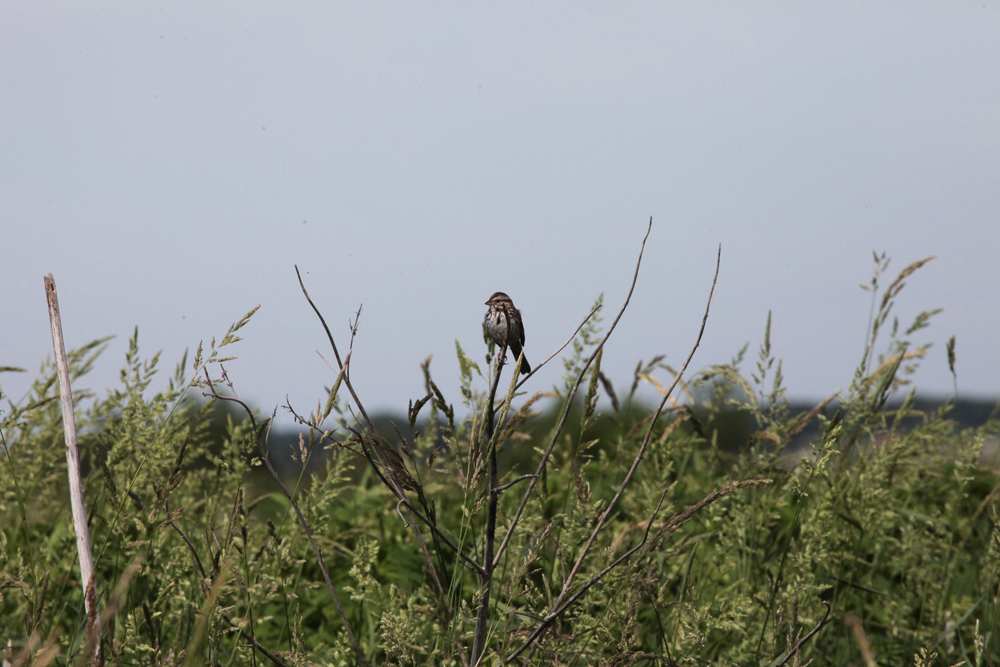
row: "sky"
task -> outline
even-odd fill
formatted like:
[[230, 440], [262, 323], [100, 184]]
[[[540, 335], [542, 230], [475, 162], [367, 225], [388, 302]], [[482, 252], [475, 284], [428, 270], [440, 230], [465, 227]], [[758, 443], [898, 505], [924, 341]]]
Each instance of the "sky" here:
[[[565, 341], [602, 293], [607, 325], [625, 298], [646, 226], [653, 220], [634, 295], [605, 352], [603, 370], [623, 392], [637, 363], [660, 354], [679, 367], [695, 342], [721, 243], [721, 267], [708, 325], [691, 369], [727, 362], [748, 342], [752, 361], [771, 311], [773, 353], [781, 359], [789, 397], [813, 400], [847, 388], [863, 350], [871, 302], [872, 252], [893, 258], [883, 285], [914, 260], [937, 256], [908, 280], [895, 308], [904, 327], [922, 310], [944, 308], [913, 341], [934, 345], [914, 379], [922, 396], [951, 396], [954, 386], [944, 346], [955, 335], [958, 394], [995, 398], [1000, 392], [1000, 4], [971, 2], [549, 2], [459, 3], [13, 2], [0, 3], [0, 362], [31, 372], [0, 375], [6, 398], [20, 403], [42, 361], [52, 353], [42, 276], [55, 274], [68, 347], [116, 336], [84, 385], [100, 393], [116, 384], [134, 328], [145, 356], [161, 350], [164, 377], [182, 357], [260, 304], [226, 368], [240, 396], [267, 412], [287, 401], [308, 412], [333, 382], [325, 334], [297, 286], [295, 265], [342, 348], [350, 342], [349, 322], [363, 304], [352, 360], [352, 379], [368, 409], [400, 411], [424, 393], [420, 363], [433, 354], [431, 370], [451, 401], [460, 403], [455, 340], [482, 366], [484, 301], [495, 291], [507, 291], [524, 315], [527, 359], [536, 364]], [[555, 360], [524, 388], [541, 392], [561, 383], [562, 364]]]

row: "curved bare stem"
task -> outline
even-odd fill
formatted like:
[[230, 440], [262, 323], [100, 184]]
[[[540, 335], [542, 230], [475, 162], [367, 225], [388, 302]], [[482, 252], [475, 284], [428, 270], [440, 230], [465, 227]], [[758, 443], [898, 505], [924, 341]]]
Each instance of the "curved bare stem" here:
[[534, 477], [530, 482], [522, 497], [520, 504], [494, 557], [493, 562], [494, 567], [498, 564], [511, 539], [525, 508], [546, 466], [555, 445], [564, 428], [576, 394], [587, 371], [610, 337], [628, 306], [635, 287], [645, 245], [651, 230], [652, 218], [650, 218], [646, 233], [643, 239], [630, 288], [625, 301], [604, 337], [582, 367], [574, 384], [566, 399], [565, 406], [548, 445], [539, 463]]
[[[319, 319], [326, 333], [338, 364], [337, 374], [343, 374], [343, 381], [369, 429], [375, 442], [375, 455], [388, 474], [380, 478], [399, 500], [406, 500], [405, 488], [402, 480], [409, 477], [401, 462], [397, 464], [395, 453], [379, 434], [372, 420], [369, 416], [354, 387], [350, 375], [350, 368], [342, 362], [336, 344], [324, 317], [309, 295], [296, 264], [295, 270], [302, 292]], [[418, 537], [427, 567], [440, 592], [443, 596], [443, 590], [440, 585], [440, 578], [425, 545], [424, 539], [412, 510], [407, 503], [412, 519], [411, 524]], [[353, 350], [353, 344], [357, 331], [361, 310], [360, 306], [351, 327], [351, 339], [348, 360]], [[365, 454], [371, 463], [373, 459], [372, 454]]]
[[529, 374], [520, 379], [515, 388], [519, 388], [539, 370], [556, 356], [572, 342], [575, 337], [586, 323], [602, 308], [602, 304], [597, 304], [580, 324], [569, 338], [561, 346], [542, 362], [536, 365]]
[[619, 487], [615, 495], [601, 515], [566, 579], [562, 589], [553, 607], [558, 608], [568, 593], [574, 579], [590, 549], [627, 488], [645, 454], [658, 418], [664, 411], [665, 406], [688, 366], [700, 344], [706, 325], [721, 263], [721, 243], [717, 255], [717, 263], [713, 280], [700, 329], [695, 343], [679, 372], [675, 376], [673, 381], [666, 392], [647, 428], [645, 436], [629, 470]]
[[[602, 579], [610, 571], [625, 561], [647, 543], [651, 527], [666, 495], [665, 490], [652, 516], [646, 526], [642, 541], [592, 577], [566, 600], [560, 604], [553, 605], [553, 610], [542, 619], [540, 624], [517, 650], [506, 659], [508, 663], [534, 644], [544, 631], [562, 614], [568, 609], [588, 590]], [[699, 511], [710, 504], [736, 490], [749, 486], [772, 483], [771, 479], [752, 479], [737, 482], [711, 493], [703, 499], [683, 512], [672, 515], [656, 533], [652, 549], [656, 548], [658, 539], [665, 534], [677, 531]]]
[[560, 607], [556, 609], [540, 620], [540, 624], [520, 647], [505, 660], [506, 664], [513, 661], [524, 651], [529, 648], [552, 623], [581, 596], [591, 587], [598, 582], [609, 572], [646, 544], [651, 527], [661, 508], [667, 491], [663, 491], [655, 509], [647, 524], [642, 540], [636, 545], [597, 574], [572, 597]]

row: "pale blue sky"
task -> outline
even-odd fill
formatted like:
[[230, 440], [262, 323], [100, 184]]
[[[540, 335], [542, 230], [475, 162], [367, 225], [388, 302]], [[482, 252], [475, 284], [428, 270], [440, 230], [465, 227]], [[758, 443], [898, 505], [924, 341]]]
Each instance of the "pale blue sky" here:
[[[528, 358], [537, 363], [563, 342], [601, 291], [614, 311], [624, 296], [649, 216], [655, 220], [635, 298], [605, 356], [605, 371], [624, 390], [637, 361], [662, 353], [679, 365], [695, 338], [719, 243], [723, 245], [722, 267], [711, 318], [694, 367], [728, 361], [745, 342], [757, 349], [769, 308], [774, 314], [772, 335], [792, 396], [816, 398], [847, 387], [862, 348], [870, 298], [856, 286], [869, 278], [873, 249], [890, 253], [894, 271], [932, 253], [939, 257], [911, 279], [897, 306], [905, 323], [922, 309], [946, 309], [917, 340], [935, 343], [916, 381], [925, 395], [952, 392], [944, 345], [956, 335], [960, 393], [996, 397], [1000, 384], [1000, 3], [885, 2], [777, 3], [59, 3], [23, 1], [0, 4], [0, 364], [36, 368], [51, 350], [42, 277], [55, 273], [70, 346], [113, 333], [118, 337], [87, 384], [98, 391], [115, 382], [134, 325], [147, 355], [162, 349], [167, 368], [257, 304], [262, 304], [228, 368], [242, 395], [268, 411], [287, 397], [306, 411], [333, 377], [315, 352], [326, 340], [297, 287], [292, 265], [299, 264], [313, 296], [345, 346], [348, 318], [365, 303], [353, 363], [354, 382], [371, 407], [400, 409], [423, 392], [419, 363], [430, 353], [438, 380], [457, 404], [455, 338], [480, 360], [482, 304], [493, 291], [506, 290], [525, 314]], [[562, 364], [549, 364], [528, 389], [543, 389], [558, 381]], [[0, 380], [11, 398], [21, 399], [29, 378], [5, 375]]]

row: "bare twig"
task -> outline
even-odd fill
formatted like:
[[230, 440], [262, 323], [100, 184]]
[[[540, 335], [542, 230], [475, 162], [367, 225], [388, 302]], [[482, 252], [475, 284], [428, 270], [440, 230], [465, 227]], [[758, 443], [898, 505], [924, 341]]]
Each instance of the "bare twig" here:
[[484, 571], [481, 565], [467, 555], [445, 534], [429, 519], [423, 514], [406, 499], [399, 501], [407, 507], [411, 514], [415, 516], [432, 530], [447, 546], [451, 548], [467, 567], [473, 572], [481, 575]]
[[582, 328], [602, 307], [602, 304], [597, 304], [580, 324], [569, 338], [560, 347], [541, 363], [536, 365], [529, 374], [523, 377], [517, 384], [518, 389], [539, 370], [556, 356], [571, 343]]
[[[477, 574], [481, 574], [484, 570], [476, 561], [461, 551], [454, 541], [439, 529], [435, 523], [427, 517], [406, 498], [402, 498], [397, 505], [401, 504], [405, 506], [412, 515], [429, 527], [436, 536], [452, 549], [469, 569]], [[381, 469], [381, 464], [375, 461], [368, 449], [364, 444], [364, 439], [352, 429], [348, 429], [354, 432], [362, 446], [362, 450], [360, 451], [346, 445], [342, 445], [351, 452], [368, 460], [373, 470], [387, 488], [392, 488], [391, 484], [388, 479], [385, 479]], [[286, 408], [296, 422], [306, 426], [315, 431], [320, 431], [312, 423], [297, 413], [291, 405], [286, 403]], [[404, 518], [404, 522], [409, 528], [412, 524]]]
[[[96, 602], [96, 584], [93, 571], [93, 558], [84, 498], [73, 401], [56, 287], [53, 275], [49, 273], [44, 279], [58, 380], [65, 438], [71, 505], [86, 610], [88, 618], [87, 627], [91, 634], [99, 628], [100, 618]], [[95, 660], [99, 660], [102, 648], [99, 637], [93, 637], [95, 652]]]
[[838, 390], [819, 403], [800, 419], [786, 435], [785, 440], [789, 440], [800, 432], [831, 402], [842, 393]]
[[635, 287], [646, 241], [651, 230], [652, 220], [651, 218], [646, 233], [643, 239], [635, 269], [632, 282], [625, 301], [604, 337], [582, 367], [574, 384], [566, 398], [565, 406], [548, 445], [541, 458], [534, 477], [525, 492], [493, 560], [495, 567], [508, 546], [526, 506], [545, 468], [553, 450], [564, 428], [576, 394], [587, 371], [610, 337], [624, 313], [629, 303]]
[[295, 266], [296, 274], [301, 288], [308, 302], [318, 316], [325, 331], [334, 353], [338, 367], [344, 367], [333, 337], [322, 315], [309, 296], [303, 282], [297, 266]]
[[573, 580], [580, 568], [591, 547], [627, 488], [643, 458], [659, 416], [663, 412], [672, 392], [683, 375], [700, 344], [706, 326], [721, 261], [721, 244], [717, 256], [717, 265], [701, 326], [695, 343], [686, 360], [662, 399], [647, 429], [646, 434], [629, 470], [616, 493], [598, 520], [565, 581], [561, 592], [554, 605], [559, 606], [571, 587]]
[[[706, 325], [721, 263], [721, 244], [717, 254], [717, 264], [699, 333], [692, 349], [664, 396], [648, 426], [645, 436], [629, 470], [620, 485], [615, 495], [602, 513], [565, 580], [559, 595], [552, 605], [550, 613], [546, 618], [552, 617], [558, 610], [567, 608], [566, 600], [576, 576], [597, 537], [603, 529], [608, 519], [627, 488], [644, 456], [658, 418], [664, 411], [665, 406], [688, 366], [700, 344]], [[538, 634], [533, 634], [531, 638], [519, 649], [518, 653], [537, 638]], [[578, 598], [581, 590], [569, 598], [570, 603]], [[592, 583], [588, 582], [584, 588], [588, 588]]]
[[[295, 269], [302, 292], [323, 326], [338, 364], [337, 374], [343, 373], [343, 381], [369, 429], [376, 444], [375, 452], [388, 475], [379, 477], [399, 500], [406, 500], [405, 487], [401, 478], [410, 478], [401, 461], [397, 464], [398, 456], [394, 457], [389, 444], [381, 437], [363, 405], [351, 381], [350, 368], [343, 363], [331, 332], [322, 314], [309, 295], [296, 265]], [[411, 524], [418, 537], [427, 567], [441, 594], [445, 598], [437, 571], [426, 547], [416, 517], [412, 516]], [[351, 337], [349, 355], [353, 352], [353, 344], [357, 331], [361, 310], [360, 306], [351, 327]], [[374, 461], [371, 454], [365, 447], [367, 460]], [[406, 502], [408, 509], [410, 509], [410, 503]]]
[[675, 532], [691, 519], [693, 515], [708, 505], [736, 490], [749, 486], [773, 483], [772, 479], [752, 479], [736, 482], [713, 492], [700, 501], [683, 512], [673, 515], [657, 532], [654, 541], [669, 533]]
[[[436, 523], [427, 517], [404, 496], [397, 504], [397, 513], [399, 505], [405, 506], [413, 517], [417, 518], [431, 529], [435, 536], [451, 548], [467, 567], [476, 574], [480, 574], [484, 571], [479, 564], [460, 549], [451, 538], [450, 538], [437, 527]], [[346, 445], [342, 445], [353, 453], [366, 459], [382, 483], [388, 488], [392, 488], [391, 483], [386, 479], [381, 470], [382, 464], [375, 461], [370, 451], [364, 443], [364, 439], [352, 429], [348, 429], [358, 437], [358, 441], [362, 444], [362, 450], [360, 451]], [[286, 408], [297, 422], [317, 431], [319, 430], [315, 426], [295, 412], [294, 408], [286, 404]], [[406, 527], [411, 527], [414, 525], [399, 513]]]
[[196, 549], [193, 544], [181, 528], [178, 527], [176, 521], [170, 521], [169, 525], [179, 534], [191, 552], [194, 558], [196, 565], [204, 580], [209, 578], [204, 568]]
[[[662, 504], [667, 491], [664, 491], [652, 516], [646, 526], [642, 541], [592, 577], [566, 600], [560, 604], [556, 603], [551, 611], [542, 619], [542, 623], [517, 650], [507, 658], [507, 662], [511, 661], [531, 646], [552, 623], [569, 608], [588, 590], [602, 579], [610, 571], [624, 562], [647, 543], [650, 530]], [[653, 539], [654, 544], [650, 549], [655, 549], [658, 541], [664, 534], [674, 532], [690, 520], [693, 515], [708, 505], [738, 489], [754, 485], [772, 483], [770, 479], [740, 481], [713, 492], [700, 501], [683, 512], [672, 515], [657, 532]]]
[[[297, 266], [295, 268], [299, 283], [305, 297], [319, 319], [326, 332], [338, 365], [337, 373], [344, 371], [344, 364], [341, 360], [339, 352], [329, 328], [325, 321], [325, 319], [309, 295], [305, 287]], [[374, 437], [378, 438], [378, 433], [373, 421], [371, 420], [356, 393], [350, 380], [349, 371], [349, 366], [345, 374], [344, 382]], [[351, 345], [353, 348], [353, 337], [357, 327], [356, 321], [352, 328], [352, 341]], [[402, 489], [399, 487], [397, 495], [402, 494]], [[357, 315], [360, 316], [360, 307]]]
[[536, 477], [536, 475], [531, 474], [527, 474], [519, 477], [503, 485], [498, 487], [498, 492], [502, 492], [510, 488], [520, 482], [525, 480], [532, 479]]
[[[312, 300], [305, 287], [297, 266], [294, 266], [302, 292], [319, 319], [326, 333], [338, 365], [336, 372], [344, 374], [344, 382], [350, 393], [373, 437], [380, 446], [380, 450], [388, 445], [382, 442], [374, 423], [367, 413], [350, 380], [350, 370], [341, 359], [339, 352], [331, 332], [322, 314]], [[389, 487], [399, 499], [403, 499], [405, 495], [401, 484], [396, 474], [395, 467], [385, 460], [387, 452], [383, 451], [377, 451], [382, 464], [390, 474], [389, 479], [391, 483]], [[351, 326], [352, 335], [351, 342], [351, 350], [353, 350], [353, 339], [357, 329], [357, 320]], [[360, 307], [356, 317], [360, 317]]]
[[539, 625], [518, 649], [504, 661], [508, 663], [514, 660], [524, 651], [530, 647], [555, 620], [591, 587], [597, 583], [609, 572], [627, 559], [646, 544], [650, 530], [666, 495], [664, 490], [644, 532], [642, 540], [635, 546], [594, 576], [560, 607], [555, 609], [542, 619]]

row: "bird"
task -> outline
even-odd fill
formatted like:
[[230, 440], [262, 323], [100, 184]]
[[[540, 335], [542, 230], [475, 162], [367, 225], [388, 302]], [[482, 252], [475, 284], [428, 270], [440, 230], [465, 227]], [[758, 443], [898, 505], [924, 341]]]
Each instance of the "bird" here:
[[[495, 292], [485, 303], [489, 308], [485, 317], [486, 330], [496, 345], [502, 346], [505, 342], [516, 360], [520, 356], [525, 340], [524, 327], [520, 313], [508, 295], [502, 292]], [[526, 356], [521, 363], [521, 374], [527, 375], [532, 372]]]

